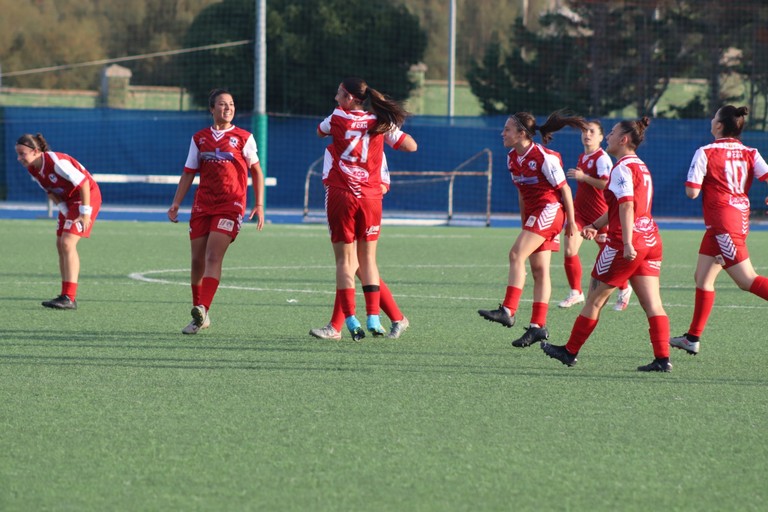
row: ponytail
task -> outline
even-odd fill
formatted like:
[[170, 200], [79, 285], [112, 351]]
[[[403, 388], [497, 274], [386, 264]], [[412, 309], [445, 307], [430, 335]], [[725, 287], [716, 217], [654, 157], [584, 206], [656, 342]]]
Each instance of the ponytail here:
[[650, 118], [644, 116], [640, 119], [636, 120], [624, 120], [618, 123], [623, 133], [629, 135], [630, 139], [630, 145], [632, 149], [637, 149], [644, 140], [644, 135], [646, 130], [650, 123]]
[[727, 105], [720, 108], [717, 115], [718, 121], [723, 124], [723, 136], [727, 137], [738, 138], [741, 136], [745, 123], [745, 118], [748, 114], [749, 110], [747, 106], [736, 107], [732, 105]]
[[532, 140], [537, 130], [540, 132], [543, 144], [548, 144], [552, 138], [552, 134], [566, 126], [570, 126], [584, 132], [589, 123], [581, 117], [572, 115], [565, 110], [558, 110], [549, 115], [543, 126], [538, 126], [533, 115], [527, 112], [519, 112], [510, 116], [527, 135]]
[[45, 152], [50, 150], [47, 142], [41, 133], [37, 133], [36, 135], [29, 134], [25, 134], [20, 137], [16, 142], [17, 145], [22, 145], [34, 150], [38, 150], [42, 152]]
[[409, 113], [396, 101], [369, 86], [362, 78], [350, 77], [342, 80], [342, 87], [354, 98], [362, 104], [364, 109], [376, 115], [377, 121], [369, 130], [369, 134], [383, 134], [395, 127], [401, 127]]

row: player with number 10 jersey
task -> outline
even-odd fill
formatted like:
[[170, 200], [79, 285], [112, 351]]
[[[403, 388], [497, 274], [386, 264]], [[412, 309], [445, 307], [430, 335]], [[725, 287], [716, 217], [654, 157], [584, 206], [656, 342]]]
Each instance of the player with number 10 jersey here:
[[713, 142], [698, 149], [693, 157], [686, 181], [686, 186], [695, 189], [701, 189], [704, 221], [707, 229], [717, 234], [726, 233], [739, 237], [746, 237], [749, 230], [749, 221], [750, 203], [748, 194], [754, 177], [764, 182], [768, 177], [768, 166], [757, 149], [745, 146], [739, 139], [726, 137], [718, 139]]

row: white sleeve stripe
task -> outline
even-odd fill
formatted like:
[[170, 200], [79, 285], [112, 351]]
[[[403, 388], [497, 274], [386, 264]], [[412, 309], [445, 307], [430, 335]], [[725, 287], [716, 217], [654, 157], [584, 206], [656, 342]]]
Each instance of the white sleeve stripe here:
[[255, 140], [252, 134], [248, 137], [243, 150], [243, 155], [247, 161], [249, 167], [259, 162], [257, 147]]
[[199, 151], [196, 145], [193, 137], [191, 141], [185, 166], [190, 169], [199, 169]]
[[77, 187], [85, 180], [85, 175], [68, 160], [59, 159], [54, 153], [49, 153], [51, 156], [54, 163], [54, 171], [60, 176], [71, 182], [71, 183]]

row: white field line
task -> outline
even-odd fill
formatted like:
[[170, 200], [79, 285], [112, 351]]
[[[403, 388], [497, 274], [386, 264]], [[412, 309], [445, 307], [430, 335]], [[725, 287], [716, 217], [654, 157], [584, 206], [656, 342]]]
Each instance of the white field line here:
[[[154, 284], [182, 286], [189, 286], [189, 283], [170, 279], [151, 277], [151, 275], [175, 273], [189, 273], [189, 269], [159, 269], [132, 273], [127, 276], [136, 281]], [[330, 289], [301, 289], [245, 286], [222, 284], [218, 288], [223, 288], [244, 291], [307, 294], [334, 295], [336, 290]], [[499, 297], [483, 297], [405, 294], [397, 293], [398, 299], [405, 298], [436, 300], [479, 301], [499, 302]], [[228, 267], [228, 270], [295, 270], [320, 269], [333, 270], [335, 266], [325, 265], [307, 266], [302, 265], [298, 266], [252, 267]], [[413, 265], [409, 268], [476, 268], [507, 267], [499, 265]], [[717, 309], [764, 309], [764, 306], [752, 306], [733, 304], [726, 304], [716, 304]], [[691, 308], [693, 304], [693, 294], [691, 294], [691, 303], [680, 304], [664, 303], [665, 307]], [[671, 289], [688, 288], [687, 284], [686, 285], [662, 286], [662, 289]], [[633, 297], [629, 306], [638, 306], [637, 299]], [[559, 299], [551, 298], [550, 303], [554, 304], [558, 303]], [[521, 298], [521, 302], [532, 302], [532, 299]], [[680, 267], [694, 268], [692, 265], [681, 265]]]

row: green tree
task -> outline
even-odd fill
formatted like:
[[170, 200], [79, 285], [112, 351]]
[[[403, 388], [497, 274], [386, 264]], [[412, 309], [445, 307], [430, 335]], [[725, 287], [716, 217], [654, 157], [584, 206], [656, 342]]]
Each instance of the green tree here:
[[[272, 112], [319, 115], [334, 107], [333, 97], [338, 84], [344, 77], [352, 75], [363, 77], [373, 87], [399, 100], [406, 99], [414, 86], [409, 77], [410, 67], [421, 60], [426, 46], [426, 35], [420, 27], [418, 19], [404, 7], [384, 0], [287, 0], [276, 4], [268, 3], [267, 38], [267, 109]], [[224, 85], [235, 95], [240, 109], [250, 110], [253, 106], [253, 45], [190, 54], [183, 57], [185, 85], [198, 103], [205, 104], [209, 89]], [[225, 0], [206, 9], [194, 20], [185, 40], [185, 46], [189, 47], [251, 38], [254, 16], [252, 0]], [[232, 19], [248, 20], [248, 23], [233, 25]]]
[[743, 0], [733, 3], [724, 3], [717, 0], [677, 1], [664, 14], [676, 19], [676, 24], [687, 39], [687, 43], [697, 57], [697, 64], [692, 74], [706, 78], [709, 91], [707, 99], [708, 113], [712, 114], [722, 105], [735, 99], [722, 88], [726, 78], [741, 71], [747, 79], [754, 72], [759, 72], [761, 66], [742, 65], [739, 61], [738, 53], [744, 63], [744, 56], [764, 60], [764, 54], [759, 53], [759, 42], [756, 38], [756, 34], [766, 22], [765, 0]]
[[541, 30], [531, 30], [519, 20], [512, 29], [506, 46], [497, 40], [488, 46], [485, 56], [471, 67], [468, 76], [472, 89], [487, 113], [511, 112], [525, 110], [542, 113], [565, 107], [584, 114], [600, 116], [631, 105], [640, 113], [651, 113], [666, 88], [672, 75], [685, 68], [688, 62], [681, 50], [682, 42], [675, 34], [677, 28], [668, 20], [657, 16], [656, 10], [645, 3], [573, 1], [570, 8], [547, 14], [541, 18]]
[[[90, 0], [39, 0], [23, 2], [13, 2], [5, 0], [0, 7], [0, 62], [5, 73], [57, 66], [69, 66], [95, 61], [179, 49], [186, 30], [200, 9], [219, 0], [128, 0], [101, 2]], [[27, 75], [12, 76], [4, 79], [4, 84], [22, 87], [98, 89], [101, 66], [94, 65]], [[173, 59], [169, 57], [154, 57], [123, 64], [133, 71], [132, 83], [136, 84], [157, 85], [178, 85], [178, 74], [173, 71]]]
[[[40, 0], [33, 2], [12, 2], [2, 8], [0, 27], [0, 61], [3, 73], [17, 72], [46, 67], [59, 66], [104, 58], [105, 54], [100, 43], [98, 28], [91, 17], [90, 2], [83, 0], [56, 1], [52, 0]], [[94, 88], [98, 83], [98, 69], [94, 68], [73, 69], [7, 77], [3, 79], [3, 86], [39, 88]]]

